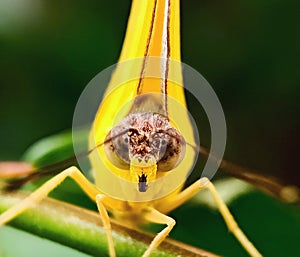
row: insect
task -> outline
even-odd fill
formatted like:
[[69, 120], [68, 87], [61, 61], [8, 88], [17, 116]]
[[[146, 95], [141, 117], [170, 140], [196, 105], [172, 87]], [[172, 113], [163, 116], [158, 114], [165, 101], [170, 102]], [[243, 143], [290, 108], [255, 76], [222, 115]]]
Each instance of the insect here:
[[[113, 88], [114, 81], [120, 78], [120, 68], [117, 67], [108, 88], [104, 99], [97, 112], [90, 134], [90, 156], [96, 186], [89, 182], [76, 167], [71, 167], [52, 178], [26, 199], [0, 216], [0, 224], [4, 224], [25, 210], [45, 197], [67, 177], [73, 178], [91, 198], [96, 201], [100, 215], [106, 229], [110, 256], [116, 256], [110, 229], [110, 223], [107, 211], [112, 212], [116, 217], [132, 223], [139, 222], [149, 222], [166, 224], [166, 228], [156, 236], [143, 256], [149, 256], [152, 252], [169, 233], [175, 224], [174, 220], [166, 214], [190, 198], [198, 191], [205, 188], [210, 190], [229, 228], [235, 235], [251, 256], [262, 256], [238, 227], [226, 206], [218, 195], [212, 183], [207, 178], [201, 178], [190, 187], [182, 191], [183, 177], [179, 176], [170, 189], [165, 189], [167, 184], [155, 184], [167, 178], [170, 172], [182, 171], [184, 176], [191, 169], [195, 150], [194, 146], [193, 130], [187, 114], [176, 114], [180, 109], [172, 105], [172, 98], [176, 99], [180, 106], [186, 106], [182, 87], [176, 87], [169, 78], [174, 70], [170, 69], [173, 60], [180, 61], [179, 30], [179, 1], [134, 1], [122, 53], [120, 59], [120, 63], [125, 60], [140, 57], [135, 63], [133, 70], [138, 72], [138, 79], [132, 82], [125, 83], [122, 87]], [[122, 189], [118, 183], [116, 188], [106, 188], [105, 186], [111, 187], [112, 182], [106, 183], [108, 174], [104, 170], [111, 172], [112, 176], [126, 185]], [[158, 81], [148, 76], [155, 67], [160, 68]], [[128, 104], [119, 108], [124, 98], [128, 98]], [[157, 57], [151, 64], [151, 56]]]

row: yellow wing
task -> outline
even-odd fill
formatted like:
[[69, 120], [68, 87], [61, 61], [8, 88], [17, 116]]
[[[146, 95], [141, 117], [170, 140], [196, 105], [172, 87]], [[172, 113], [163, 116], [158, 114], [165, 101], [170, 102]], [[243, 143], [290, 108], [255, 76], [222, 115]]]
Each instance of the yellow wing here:
[[[147, 1], [133, 0], [125, 38], [119, 61], [106, 90], [104, 99], [99, 108], [96, 115], [90, 136], [90, 147], [93, 148], [100, 143], [104, 141], [109, 131], [123, 118], [132, 110], [135, 97], [149, 93], [162, 95], [159, 99], [151, 97], [147, 100], [143, 101], [141, 110], [146, 109], [148, 112], [153, 106], [153, 112], [159, 112], [156, 106], [160, 106], [165, 110], [162, 114], [167, 116], [174, 127], [178, 129], [184, 137], [186, 141], [192, 144], [194, 143], [194, 136], [193, 131], [188, 114], [182, 82], [182, 73], [180, 63], [180, 11], [179, 0], [172, 1], [164, 0], [153, 0]], [[123, 174], [122, 177], [126, 177], [124, 171], [113, 166], [106, 158], [104, 150], [100, 148], [92, 154], [90, 158], [94, 169], [94, 176], [98, 185], [105, 183], [105, 176], [102, 170], [109, 170], [118, 175]], [[177, 168], [182, 174], [186, 174], [190, 170], [193, 163], [195, 154], [191, 148], [187, 148], [184, 160]], [[183, 175], [182, 184], [186, 178]], [[98, 162], [100, 156], [102, 161]]]

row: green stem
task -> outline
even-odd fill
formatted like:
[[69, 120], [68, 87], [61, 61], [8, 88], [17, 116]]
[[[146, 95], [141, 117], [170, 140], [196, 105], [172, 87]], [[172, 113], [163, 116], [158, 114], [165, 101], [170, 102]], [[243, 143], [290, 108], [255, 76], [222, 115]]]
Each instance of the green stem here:
[[[40, 205], [27, 211], [10, 222], [10, 225], [43, 237], [60, 243], [94, 256], [107, 256], [107, 246], [106, 235], [101, 223], [98, 213], [91, 211], [72, 205], [48, 198], [43, 201]], [[113, 239], [118, 257], [125, 256], [141, 256], [153, 238], [153, 235], [130, 229], [113, 220], [112, 219]], [[215, 257], [215, 255], [202, 250], [167, 238], [156, 251], [150, 257], [161, 256], [169, 257], [176, 256], [198, 256]], [[24, 193], [5, 193], [1, 192], [0, 205], [0, 212], [3, 212], [26, 196]]]

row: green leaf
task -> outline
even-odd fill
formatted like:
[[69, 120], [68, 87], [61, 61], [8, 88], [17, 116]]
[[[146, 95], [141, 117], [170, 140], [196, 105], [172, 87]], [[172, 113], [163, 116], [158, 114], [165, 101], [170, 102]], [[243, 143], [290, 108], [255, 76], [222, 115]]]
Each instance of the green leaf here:
[[[36, 142], [27, 149], [23, 155], [22, 160], [31, 163], [36, 167], [41, 167], [61, 161], [75, 155], [74, 154], [73, 145], [72, 131], [68, 130], [63, 132], [47, 137], [41, 139]], [[81, 139], [82, 137], [82, 141], [80, 143], [83, 150], [87, 148], [86, 133], [85, 129], [81, 131], [77, 131], [76, 138]]]

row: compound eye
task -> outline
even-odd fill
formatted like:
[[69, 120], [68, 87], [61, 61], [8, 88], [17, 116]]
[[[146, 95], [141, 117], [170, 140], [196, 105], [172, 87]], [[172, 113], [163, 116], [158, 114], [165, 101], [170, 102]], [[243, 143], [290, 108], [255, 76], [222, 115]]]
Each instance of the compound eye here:
[[164, 134], [164, 136], [161, 141], [161, 154], [158, 163], [157, 162], [158, 171], [169, 171], [178, 166], [184, 157], [186, 144], [184, 139], [182, 135], [175, 129], [173, 128], [169, 128]]
[[104, 147], [105, 152], [108, 159], [112, 164], [121, 169], [129, 169], [130, 165], [129, 154], [129, 140], [128, 133], [124, 132], [125, 131], [119, 128], [121, 127], [115, 127], [110, 131], [106, 137]]

